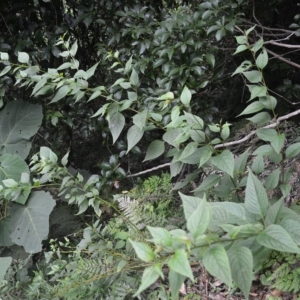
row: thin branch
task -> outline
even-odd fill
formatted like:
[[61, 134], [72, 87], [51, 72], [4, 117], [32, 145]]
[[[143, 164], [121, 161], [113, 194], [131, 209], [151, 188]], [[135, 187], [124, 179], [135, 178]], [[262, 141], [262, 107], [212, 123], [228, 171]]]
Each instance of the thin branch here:
[[171, 165], [171, 163], [164, 163], [166, 164], [159, 165], [150, 169], [142, 171], [138, 173], [127, 175], [127, 177], [134, 177], [148, 173], [153, 171], [156, 170], [167, 167]]
[[[300, 49], [300, 45], [295, 45], [287, 44], [279, 43], [273, 40], [268, 41], [264, 42], [264, 46], [266, 44], [270, 44], [278, 46], [287, 48], [292, 49]], [[284, 40], [283, 38], [282, 40]]]
[[267, 49], [265, 50], [272, 55], [280, 60], [281, 60], [295, 67], [300, 68], [300, 65], [293, 62], [287, 59], [286, 59], [279, 55]]
[[6, 26], [8, 31], [10, 34], [11, 36], [12, 34], [4, 18], [4, 17], [0, 11], [0, 13], [2, 18]]
[[294, 105], [299, 105], [300, 103], [299, 101], [299, 103], [293, 102], [292, 102], [283, 96], [268, 88], [268, 91], [278, 96], [279, 97], [280, 97], [289, 103], [289, 104]]
[[[247, 141], [250, 137], [257, 133], [255, 129], [243, 138], [239, 140], [222, 144], [217, 144], [219, 145], [214, 146], [214, 149], [222, 148], [235, 145], [240, 144]], [[276, 127], [280, 122], [288, 119], [292, 117], [300, 114], [300, 109], [284, 116], [278, 118], [275, 123], [270, 124], [259, 129], [266, 129]], [[148, 173], [162, 168], [168, 167], [172, 164], [170, 163], [165, 163], [152, 168], [147, 170], [142, 171], [138, 173], [127, 175], [127, 177], [134, 177]]]
[[[223, 148], [229, 146], [236, 145], [245, 142], [252, 136], [256, 133], [256, 130], [255, 130], [251, 132], [243, 138], [239, 140], [222, 144], [219, 144], [213, 147], [216, 149], [219, 148]], [[259, 129], [264, 129], [276, 127], [281, 121], [288, 119], [299, 114], [300, 114], [300, 109], [284, 116], [278, 118], [275, 123], [270, 124]]]

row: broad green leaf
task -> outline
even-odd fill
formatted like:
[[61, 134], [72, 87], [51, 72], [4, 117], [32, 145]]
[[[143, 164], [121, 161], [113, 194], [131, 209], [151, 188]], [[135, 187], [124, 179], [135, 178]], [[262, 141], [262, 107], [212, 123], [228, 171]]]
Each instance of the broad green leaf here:
[[70, 55], [74, 57], [76, 54], [78, 49], [78, 45], [77, 40], [76, 40], [71, 47], [70, 51]]
[[183, 249], [178, 249], [169, 260], [168, 263], [169, 268], [173, 271], [191, 279], [193, 282], [193, 275], [187, 255], [186, 251]]
[[262, 155], [258, 155], [254, 160], [251, 167], [254, 173], [259, 174], [263, 172], [264, 170], [264, 160]]
[[205, 191], [216, 185], [221, 180], [221, 176], [216, 174], [210, 174], [203, 180], [199, 187], [197, 187], [194, 191], [194, 192]]
[[279, 186], [279, 187], [282, 193], [283, 198], [284, 197], [287, 197], [290, 193], [291, 189], [291, 185], [287, 183], [284, 183]]
[[296, 143], [295, 143], [289, 146], [286, 150], [286, 158], [293, 158], [297, 156], [300, 152], [300, 142]]
[[243, 110], [241, 114], [237, 115], [239, 116], [247, 114], [251, 114], [261, 110], [265, 108], [264, 107], [259, 101], [256, 101], [254, 102], [249, 105]]
[[171, 292], [172, 296], [172, 300], [176, 300], [178, 299], [178, 295], [179, 291], [182, 286], [183, 283], [186, 278], [186, 277], [178, 273], [173, 271], [174, 270], [170, 270], [169, 273], [169, 278], [168, 276]]
[[9, 247], [13, 245], [14, 244], [11, 240], [10, 233], [11, 235], [11, 230], [9, 224], [9, 218], [5, 218], [1, 220], [0, 221], [0, 246], [3, 247]]
[[99, 64], [99, 62], [95, 64], [90, 68], [86, 71], [87, 79], [88, 79], [93, 76], [96, 69]]
[[223, 171], [230, 175], [232, 177], [233, 177], [234, 165], [234, 157], [232, 153], [228, 150], [223, 150], [221, 154], [217, 156], [212, 157], [211, 159], [211, 163], [218, 168]]
[[277, 134], [276, 130], [275, 129], [261, 128], [263, 129], [258, 129], [256, 132], [257, 136], [264, 141], [272, 142], [272, 141], [276, 140]]
[[174, 93], [172, 92], [168, 92], [164, 94], [157, 99], [159, 100], [174, 100]]
[[127, 133], [127, 140], [128, 146], [126, 154], [127, 153], [140, 141], [140, 140], [143, 136], [144, 132], [144, 130], [142, 130], [135, 125], [134, 125], [130, 127]]
[[31, 94], [31, 96], [33, 95], [44, 86], [47, 82], [47, 78], [43, 78], [39, 81], [38, 81], [33, 90]]
[[90, 97], [87, 102], [88, 102], [96, 98], [101, 95], [101, 91], [98, 90], [94, 92], [93, 93]]
[[289, 234], [292, 238], [294, 242], [298, 245], [300, 244], [300, 223], [294, 220], [290, 219], [284, 218], [280, 223], [279, 225], [283, 227]]
[[245, 170], [246, 165], [249, 155], [249, 149], [248, 149], [240, 155], [239, 156], [235, 161], [235, 165], [234, 169], [235, 173], [239, 174], [244, 172]]
[[29, 55], [27, 53], [23, 52], [18, 52], [18, 61], [21, 63], [29, 64]]
[[130, 78], [130, 83], [134, 86], [138, 86], [139, 82], [139, 78], [138, 73], [134, 70], [136, 69], [132, 69], [132, 72]]
[[263, 218], [266, 214], [268, 207], [268, 199], [267, 194], [262, 184], [258, 178], [254, 175], [253, 174], [251, 170], [249, 168], [249, 173], [246, 187], [245, 196], [245, 205], [247, 209], [250, 213], [258, 215], [262, 217]]
[[208, 272], [215, 277], [219, 279], [230, 287], [232, 283], [231, 272], [228, 256], [224, 247], [220, 245], [214, 245], [216, 246], [209, 247], [206, 251], [203, 258], [203, 263]]
[[0, 73], [0, 77], [4, 75], [10, 71], [11, 70], [11, 66], [6, 66]]
[[248, 41], [247, 36], [243, 35], [244, 36], [235, 36], [236, 40], [238, 44], [247, 44]]
[[265, 96], [259, 97], [259, 101], [263, 104], [264, 108], [270, 110], [274, 110], [277, 104], [277, 101], [275, 97], [267, 95], [268, 96]]
[[300, 253], [300, 249], [299, 248], [292, 239], [291, 237], [285, 229], [279, 225], [273, 224], [271, 224], [262, 232], [256, 238], [257, 242], [266, 247], [272, 249], [279, 251], [293, 253]]
[[[249, 101], [257, 97], [263, 97], [267, 96], [267, 88], [265, 86], [261, 85], [247, 85], [247, 86], [249, 89], [251, 93], [251, 96], [249, 100], [247, 101]], [[263, 104], [262, 102], [261, 104]]]
[[181, 161], [193, 154], [196, 150], [198, 145], [196, 142], [190, 142], [184, 149], [182, 152], [182, 153], [179, 159], [177, 160]]
[[155, 227], [147, 226], [148, 231], [149, 230], [152, 237], [151, 242], [153, 242], [156, 246], [160, 246], [161, 245], [164, 247], [171, 247], [172, 245], [172, 237], [169, 231], [164, 228]]
[[12, 257], [0, 257], [0, 281], [1, 283], [3, 279], [4, 280], [5, 275], [7, 270], [8, 270], [9, 267], [12, 262]]
[[189, 196], [185, 195], [180, 192], [179, 193], [179, 194], [183, 203], [183, 207], [186, 221], [190, 220], [189, 219], [202, 201], [206, 201], [205, 200], [197, 197]]
[[204, 146], [199, 149], [199, 157], [200, 159], [198, 167], [199, 168], [205, 164], [211, 157], [211, 156], [213, 153], [213, 152], [209, 146]]
[[275, 189], [278, 185], [279, 181], [279, 179], [281, 171], [278, 167], [275, 171], [274, 171], [266, 178], [265, 183], [266, 189], [269, 190]]
[[215, 63], [215, 56], [213, 54], [209, 53], [207, 53], [206, 56], [206, 60], [208, 64], [210, 64], [214, 69]]
[[148, 111], [149, 110], [145, 109], [144, 110], [140, 112], [133, 116], [133, 122], [141, 131], [145, 127], [148, 115]]
[[253, 52], [256, 52], [262, 48], [264, 41], [261, 37], [253, 46], [252, 49]]
[[113, 143], [115, 143], [122, 131], [125, 125], [125, 118], [122, 113], [116, 112], [111, 114], [108, 114], [107, 117], [109, 128], [113, 137]]
[[269, 145], [264, 145], [259, 147], [251, 154], [254, 155], [261, 155], [266, 156], [274, 152], [274, 149]]
[[266, 215], [265, 222], [265, 223], [267, 226], [273, 224], [277, 224], [281, 216], [281, 212], [283, 207], [283, 198], [282, 198], [276, 202], [271, 206], [269, 208]]
[[61, 87], [58, 91], [54, 97], [51, 101], [50, 103], [54, 103], [65, 97], [69, 92], [70, 91], [70, 87], [67, 85], [65, 85]]
[[239, 45], [233, 55], [237, 54], [244, 51], [248, 49], [248, 46], [246, 45]]
[[204, 125], [204, 123], [202, 119], [198, 116], [184, 111], [184, 114], [186, 118], [187, 123], [191, 126], [192, 129], [203, 129]]
[[192, 95], [190, 91], [186, 85], [183, 89], [183, 90], [180, 96], [180, 100], [185, 106], [189, 106], [191, 99]]
[[171, 128], [170, 130], [169, 128], [165, 134], [164, 132], [163, 139], [165, 141], [169, 144], [175, 147], [178, 147], [180, 143], [176, 142], [176, 138], [182, 133], [182, 130], [179, 128]]
[[145, 159], [143, 161], [151, 160], [156, 158], [163, 154], [165, 150], [165, 146], [163, 141], [157, 140], [153, 140], [148, 147]]
[[249, 61], [244, 61], [236, 70], [232, 75], [233, 77], [233, 75], [245, 72], [247, 70], [252, 67], [252, 63]]
[[130, 239], [129, 240], [133, 247], [138, 257], [143, 261], [147, 262], [152, 261], [155, 257], [155, 256], [154, 252], [150, 246], [144, 243], [140, 242], [136, 242]]
[[128, 89], [131, 88], [131, 83], [129, 82], [122, 82], [118, 84], [124, 89]]
[[277, 154], [279, 154], [281, 151], [284, 145], [285, 139], [285, 135], [283, 132], [282, 134], [276, 135], [276, 137], [271, 141], [271, 145], [274, 149]]
[[206, 199], [204, 198], [205, 199], [201, 199], [201, 201], [196, 209], [187, 221], [187, 228], [192, 234], [194, 238], [196, 238], [203, 234], [206, 230], [209, 224], [211, 216], [211, 211], [210, 206], [206, 203]]
[[145, 268], [143, 273], [142, 278], [141, 284], [138, 290], [133, 296], [133, 297], [137, 297], [139, 294], [150, 286], [159, 278], [159, 274], [154, 266], [150, 266]]
[[252, 117], [250, 118], [245, 118], [248, 120], [258, 125], [262, 125], [269, 122], [271, 118], [269, 113], [265, 112], [262, 112], [258, 113]]
[[248, 72], [243, 72], [243, 74], [247, 79], [249, 82], [254, 83], [258, 83], [262, 81], [262, 73], [258, 71], [246, 71]]
[[26, 102], [16, 100], [8, 103], [5, 107], [0, 113], [0, 142], [1, 154], [8, 153], [12, 154], [16, 154], [25, 159], [29, 153], [31, 147], [31, 143], [30, 139], [38, 130], [41, 124], [43, 116], [42, 113], [42, 107], [38, 105], [31, 104]]
[[246, 299], [248, 299], [250, 290], [252, 283], [253, 273], [252, 268], [253, 270], [253, 260], [251, 251], [247, 247], [233, 246], [227, 252], [230, 264], [231, 272], [233, 280], [242, 291]]
[[268, 60], [268, 54], [265, 48], [263, 47], [261, 52], [256, 59], [256, 63], [257, 67], [261, 69], [265, 68], [266, 64], [267, 66]]
[[19, 156], [17, 155], [13, 155], [6, 153], [8, 154], [1, 155], [0, 158], [0, 180], [1, 182], [6, 179], [12, 179], [18, 182], [20, 181], [22, 172], [23, 173], [29, 173], [29, 168], [25, 161]]
[[11, 216], [10, 221], [10, 226], [12, 231], [11, 236], [12, 241], [18, 245], [23, 246], [27, 253], [36, 253], [42, 251], [42, 241], [48, 237], [49, 227], [49, 216], [54, 207], [56, 203], [50, 194], [42, 191], [36, 191], [31, 193], [26, 205], [17, 204], [13, 204], [10, 212]]
[[171, 177], [174, 177], [178, 175], [181, 171], [184, 164], [181, 162], [172, 162], [170, 166], [170, 171]]

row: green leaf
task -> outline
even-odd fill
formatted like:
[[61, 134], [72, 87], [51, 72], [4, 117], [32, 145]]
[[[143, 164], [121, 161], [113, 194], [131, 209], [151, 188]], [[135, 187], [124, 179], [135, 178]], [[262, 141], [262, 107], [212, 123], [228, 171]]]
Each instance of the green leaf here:
[[272, 138], [271, 145], [274, 149], [277, 154], [279, 154], [281, 151], [284, 145], [285, 139], [285, 135], [284, 133], [277, 135], [276, 134], [276, 138], [275, 136], [273, 140]]
[[215, 56], [213, 54], [209, 53], [207, 53], [206, 56], [206, 60], [208, 63], [209, 64], [213, 67], [215, 66]]
[[277, 104], [277, 101], [275, 97], [267, 95], [268, 96], [263, 96], [259, 98], [259, 101], [263, 104], [264, 108], [271, 110], [274, 110]]
[[152, 237], [151, 242], [153, 242], [156, 246], [171, 247], [172, 245], [172, 237], [169, 231], [164, 228], [155, 227], [147, 226], [148, 231], [149, 230]]
[[[257, 97], [263, 97], [267, 96], [267, 88], [265, 86], [261, 85], [247, 85], [247, 86], [249, 89], [251, 93], [251, 96], [249, 100], [247, 101], [249, 101]], [[263, 104], [262, 102], [261, 104]]]
[[184, 149], [182, 152], [182, 153], [179, 159], [177, 160], [180, 161], [181, 161], [193, 154], [196, 150], [198, 145], [196, 142], [190, 142]]
[[[10, 233], [11, 235], [11, 230], [9, 224], [9, 218], [2, 218], [4, 219], [0, 220], [0, 246], [3, 247], [9, 247], [13, 245], [14, 244], [11, 240]], [[0, 269], [1, 271], [1, 266]]]
[[300, 223], [294, 220], [285, 218], [280, 222], [280, 226], [282, 226], [289, 234], [292, 238], [294, 242], [298, 245], [300, 244]]
[[278, 186], [280, 174], [281, 172], [279, 168], [278, 168], [274, 171], [266, 178], [265, 183], [266, 189], [269, 190], [275, 189]]
[[199, 187], [197, 187], [194, 191], [194, 192], [205, 191], [216, 185], [221, 180], [221, 176], [216, 174], [210, 174], [203, 180]]
[[171, 258], [168, 262], [168, 265], [171, 270], [180, 274], [191, 279], [193, 282], [193, 275], [187, 255], [186, 251], [183, 249], [178, 249]]
[[21, 63], [29, 64], [29, 55], [27, 53], [23, 52], [18, 52], [18, 61]]
[[239, 155], [239, 156], [235, 161], [235, 165], [234, 169], [237, 174], [243, 173], [245, 170], [245, 169], [249, 154], [249, 149], [247, 149], [243, 154]]
[[154, 252], [150, 246], [144, 243], [140, 242], [136, 242], [130, 239], [129, 240], [133, 247], [138, 257], [143, 261], [147, 262], [152, 261], [155, 257], [155, 256]]
[[203, 198], [198, 205], [198, 206], [191, 216], [189, 218], [187, 221], [187, 228], [192, 234], [194, 238], [196, 238], [203, 234], [206, 230], [209, 224], [211, 216], [211, 211], [210, 206], [206, 203], [206, 199], [204, 198]]
[[96, 69], [99, 64], [99, 62], [95, 64], [90, 68], [86, 71], [87, 79], [88, 79], [93, 76]]
[[96, 98], [101, 95], [101, 91], [98, 90], [94, 92], [93, 93], [90, 97], [87, 102], [88, 102]]
[[244, 36], [235, 36], [236, 40], [238, 44], [247, 44], [248, 40], [247, 41], [247, 36], [243, 35]]
[[113, 144], [117, 140], [123, 129], [125, 125], [125, 118], [121, 113], [117, 112], [116, 112], [111, 114], [106, 115], [108, 116], [107, 117], [109, 128], [113, 137]]
[[56, 203], [50, 194], [42, 191], [36, 191], [31, 193], [29, 199], [25, 205], [17, 204], [13, 204], [10, 211], [11, 216], [10, 221], [10, 226], [12, 230], [11, 237], [12, 241], [18, 245], [23, 246], [27, 253], [37, 253], [42, 251], [42, 241], [48, 237], [49, 227], [49, 216], [54, 207]]
[[12, 257], [0, 257], [0, 281], [1, 283], [4, 279], [6, 272], [7, 271], [9, 267], [12, 262]]
[[272, 142], [272, 141], [276, 139], [277, 135], [277, 134], [276, 130], [272, 129], [264, 128], [260, 129], [259, 128], [256, 132], [257, 136], [264, 141]]
[[261, 112], [257, 114], [250, 118], [246, 118], [246, 120], [248, 120], [258, 125], [262, 125], [269, 122], [271, 118], [269, 113], [265, 112]]
[[169, 282], [172, 296], [172, 300], [178, 299], [178, 293], [186, 277], [178, 273], [173, 271], [174, 270], [170, 270], [169, 273]]
[[267, 212], [265, 222], [267, 226], [269, 225], [278, 223], [279, 220], [281, 216], [281, 212], [283, 207], [283, 198], [282, 198], [276, 202], [271, 206], [269, 208]]
[[33, 95], [43, 87], [47, 82], [47, 78], [45, 78], [41, 79], [40, 81], [38, 81], [33, 90], [31, 94], [31, 96]]
[[261, 69], [265, 68], [266, 64], [267, 66], [268, 60], [268, 54], [265, 48], [263, 47], [261, 52], [256, 59], [256, 63], [257, 67]]
[[227, 252], [230, 264], [231, 272], [233, 280], [242, 291], [246, 299], [248, 299], [250, 290], [252, 283], [253, 273], [252, 275], [253, 264], [253, 260], [251, 251], [247, 247], [233, 246]]
[[244, 72], [253, 66], [251, 62], [249, 61], [244, 61], [236, 70], [232, 75], [232, 76], [236, 74], [242, 73]]
[[174, 93], [172, 92], [168, 92], [164, 94], [157, 99], [159, 100], [174, 100]]
[[143, 161], [151, 160], [156, 158], [163, 154], [165, 151], [165, 146], [163, 141], [157, 140], [153, 140], [148, 147], [145, 159]]
[[225, 150], [219, 155], [211, 158], [211, 163], [218, 168], [223, 171], [230, 175], [232, 177], [233, 177], [234, 165], [234, 157], [232, 153], [228, 150]]
[[254, 160], [251, 167], [254, 173], [259, 174], [263, 172], [264, 170], [264, 160], [262, 155], [258, 155]]
[[137, 297], [139, 294], [150, 286], [159, 278], [159, 274], [156, 269], [155, 266], [145, 267], [142, 277], [142, 281], [140, 286], [138, 290], [133, 296], [133, 297]]
[[239, 116], [247, 114], [251, 114], [261, 110], [265, 108], [264, 107], [261, 102], [257, 101], [256, 101], [252, 103], [245, 108], [242, 112], [242, 113], [237, 116]]
[[138, 86], [139, 82], [139, 78], [138, 73], [134, 70], [136, 69], [132, 69], [132, 72], [130, 78], [130, 83], [134, 86]]
[[141, 112], [140, 112], [133, 116], [133, 122], [141, 131], [145, 127], [148, 115], [148, 111], [149, 110], [145, 109]]
[[4, 75], [10, 71], [11, 70], [11, 66], [7, 66], [1, 71], [0, 76], [0, 77]]
[[216, 277], [229, 286], [232, 284], [231, 271], [228, 256], [224, 247], [220, 245], [214, 245], [216, 246], [209, 247], [206, 251], [203, 258], [203, 263], [208, 272], [215, 277]]
[[205, 200], [202, 199], [197, 197], [189, 196], [185, 195], [180, 192], [179, 193], [179, 194], [183, 203], [183, 207], [186, 221], [190, 218], [201, 202]]
[[76, 55], [78, 48], [78, 46], [77, 39], [71, 47], [70, 51], [70, 55], [74, 57]]
[[251, 154], [254, 155], [261, 155], [265, 156], [270, 154], [274, 152], [274, 149], [269, 145], [264, 145], [259, 147]]
[[200, 159], [198, 167], [199, 168], [205, 164], [211, 157], [211, 156], [213, 153], [213, 152], [209, 146], [205, 146], [198, 149], [199, 151], [199, 155]]
[[258, 83], [262, 81], [262, 73], [258, 71], [249, 71], [247, 72], [243, 72], [243, 74], [247, 79], [249, 82], [254, 83]]
[[261, 37], [253, 46], [252, 49], [253, 52], [256, 52], [262, 48], [264, 41]]
[[287, 148], [285, 154], [286, 152], [286, 158], [293, 158], [297, 156], [300, 152], [300, 142], [296, 143], [295, 143], [291, 145]]
[[293, 253], [300, 253], [300, 249], [299, 248], [292, 239], [288, 232], [279, 225], [273, 224], [271, 224], [263, 231], [256, 238], [257, 242], [266, 247], [272, 249], [279, 251]]
[[244, 51], [248, 49], [248, 46], [246, 45], [239, 45], [233, 55], [237, 54]]
[[126, 154], [127, 153], [140, 141], [143, 136], [144, 132], [144, 130], [142, 130], [135, 125], [134, 125], [130, 127], [127, 133], [127, 140], [128, 146], [127, 150]]
[[253, 174], [251, 170], [249, 168], [249, 173], [247, 181], [246, 189], [245, 194], [245, 205], [247, 209], [250, 213], [258, 215], [262, 217], [263, 218], [266, 214], [268, 207], [268, 199], [267, 194], [262, 184], [258, 178], [254, 175]]
[[41, 124], [43, 116], [42, 113], [42, 107], [38, 105], [31, 104], [26, 102], [16, 100], [8, 103], [5, 107], [0, 113], [0, 144], [1, 154], [7, 153], [16, 154], [25, 159], [29, 153], [31, 147], [31, 143], [30, 139], [38, 130]]
[[61, 87], [58, 91], [54, 97], [51, 101], [50, 103], [54, 103], [58, 101], [63, 98], [69, 93], [70, 89], [68, 85], [65, 85]]
[[188, 86], [185, 86], [180, 96], [180, 100], [185, 106], [189, 106], [191, 99], [192, 95], [190, 91], [187, 87]]

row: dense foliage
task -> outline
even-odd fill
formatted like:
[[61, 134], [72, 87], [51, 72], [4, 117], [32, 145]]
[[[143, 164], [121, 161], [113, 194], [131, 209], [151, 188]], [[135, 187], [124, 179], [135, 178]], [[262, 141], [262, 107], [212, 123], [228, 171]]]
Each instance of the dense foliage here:
[[[38, 299], [176, 299], [186, 282], [192, 286], [198, 273], [204, 269], [230, 287], [238, 287], [237, 295], [248, 299], [254, 275], [263, 271], [262, 282], [279, 287], [278, 274], [288, 274], [291, 264], [283, 264], [276, 270], [265, 270], [279, 250], [284, 258], [294, 252], [293, 263], [298, 260], [300, 239], [300, 220], [297, 191], [300, 145], [297, 124], [299, 89], [297, 46], [300, 28], [297, 2], [287, 7], [281, 0], [248, 2], [243, 0], [177, 1], [110, 1], [38, 0], [16, 1], [5, 0], [0, 12], [0, 106], [0, 247], [0, 290], [4, 298]], [[281, 289], [297, 293], [299, 289], [296, 280], [294, 286]]]

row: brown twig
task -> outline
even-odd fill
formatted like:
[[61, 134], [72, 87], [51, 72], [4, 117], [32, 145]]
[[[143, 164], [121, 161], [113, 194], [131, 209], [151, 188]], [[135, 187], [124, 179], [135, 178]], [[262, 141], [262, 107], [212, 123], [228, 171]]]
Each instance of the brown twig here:
[[298, 68], [300, 68], [300, 65], [289, 60], [284, 58], [281, 56], [275, 53], [268, 49], [266, 49], [267, 52], [272, 55], [276, 58], [278, 58], [278, 59], [283, 61], [286, 62], [286, 63]]

